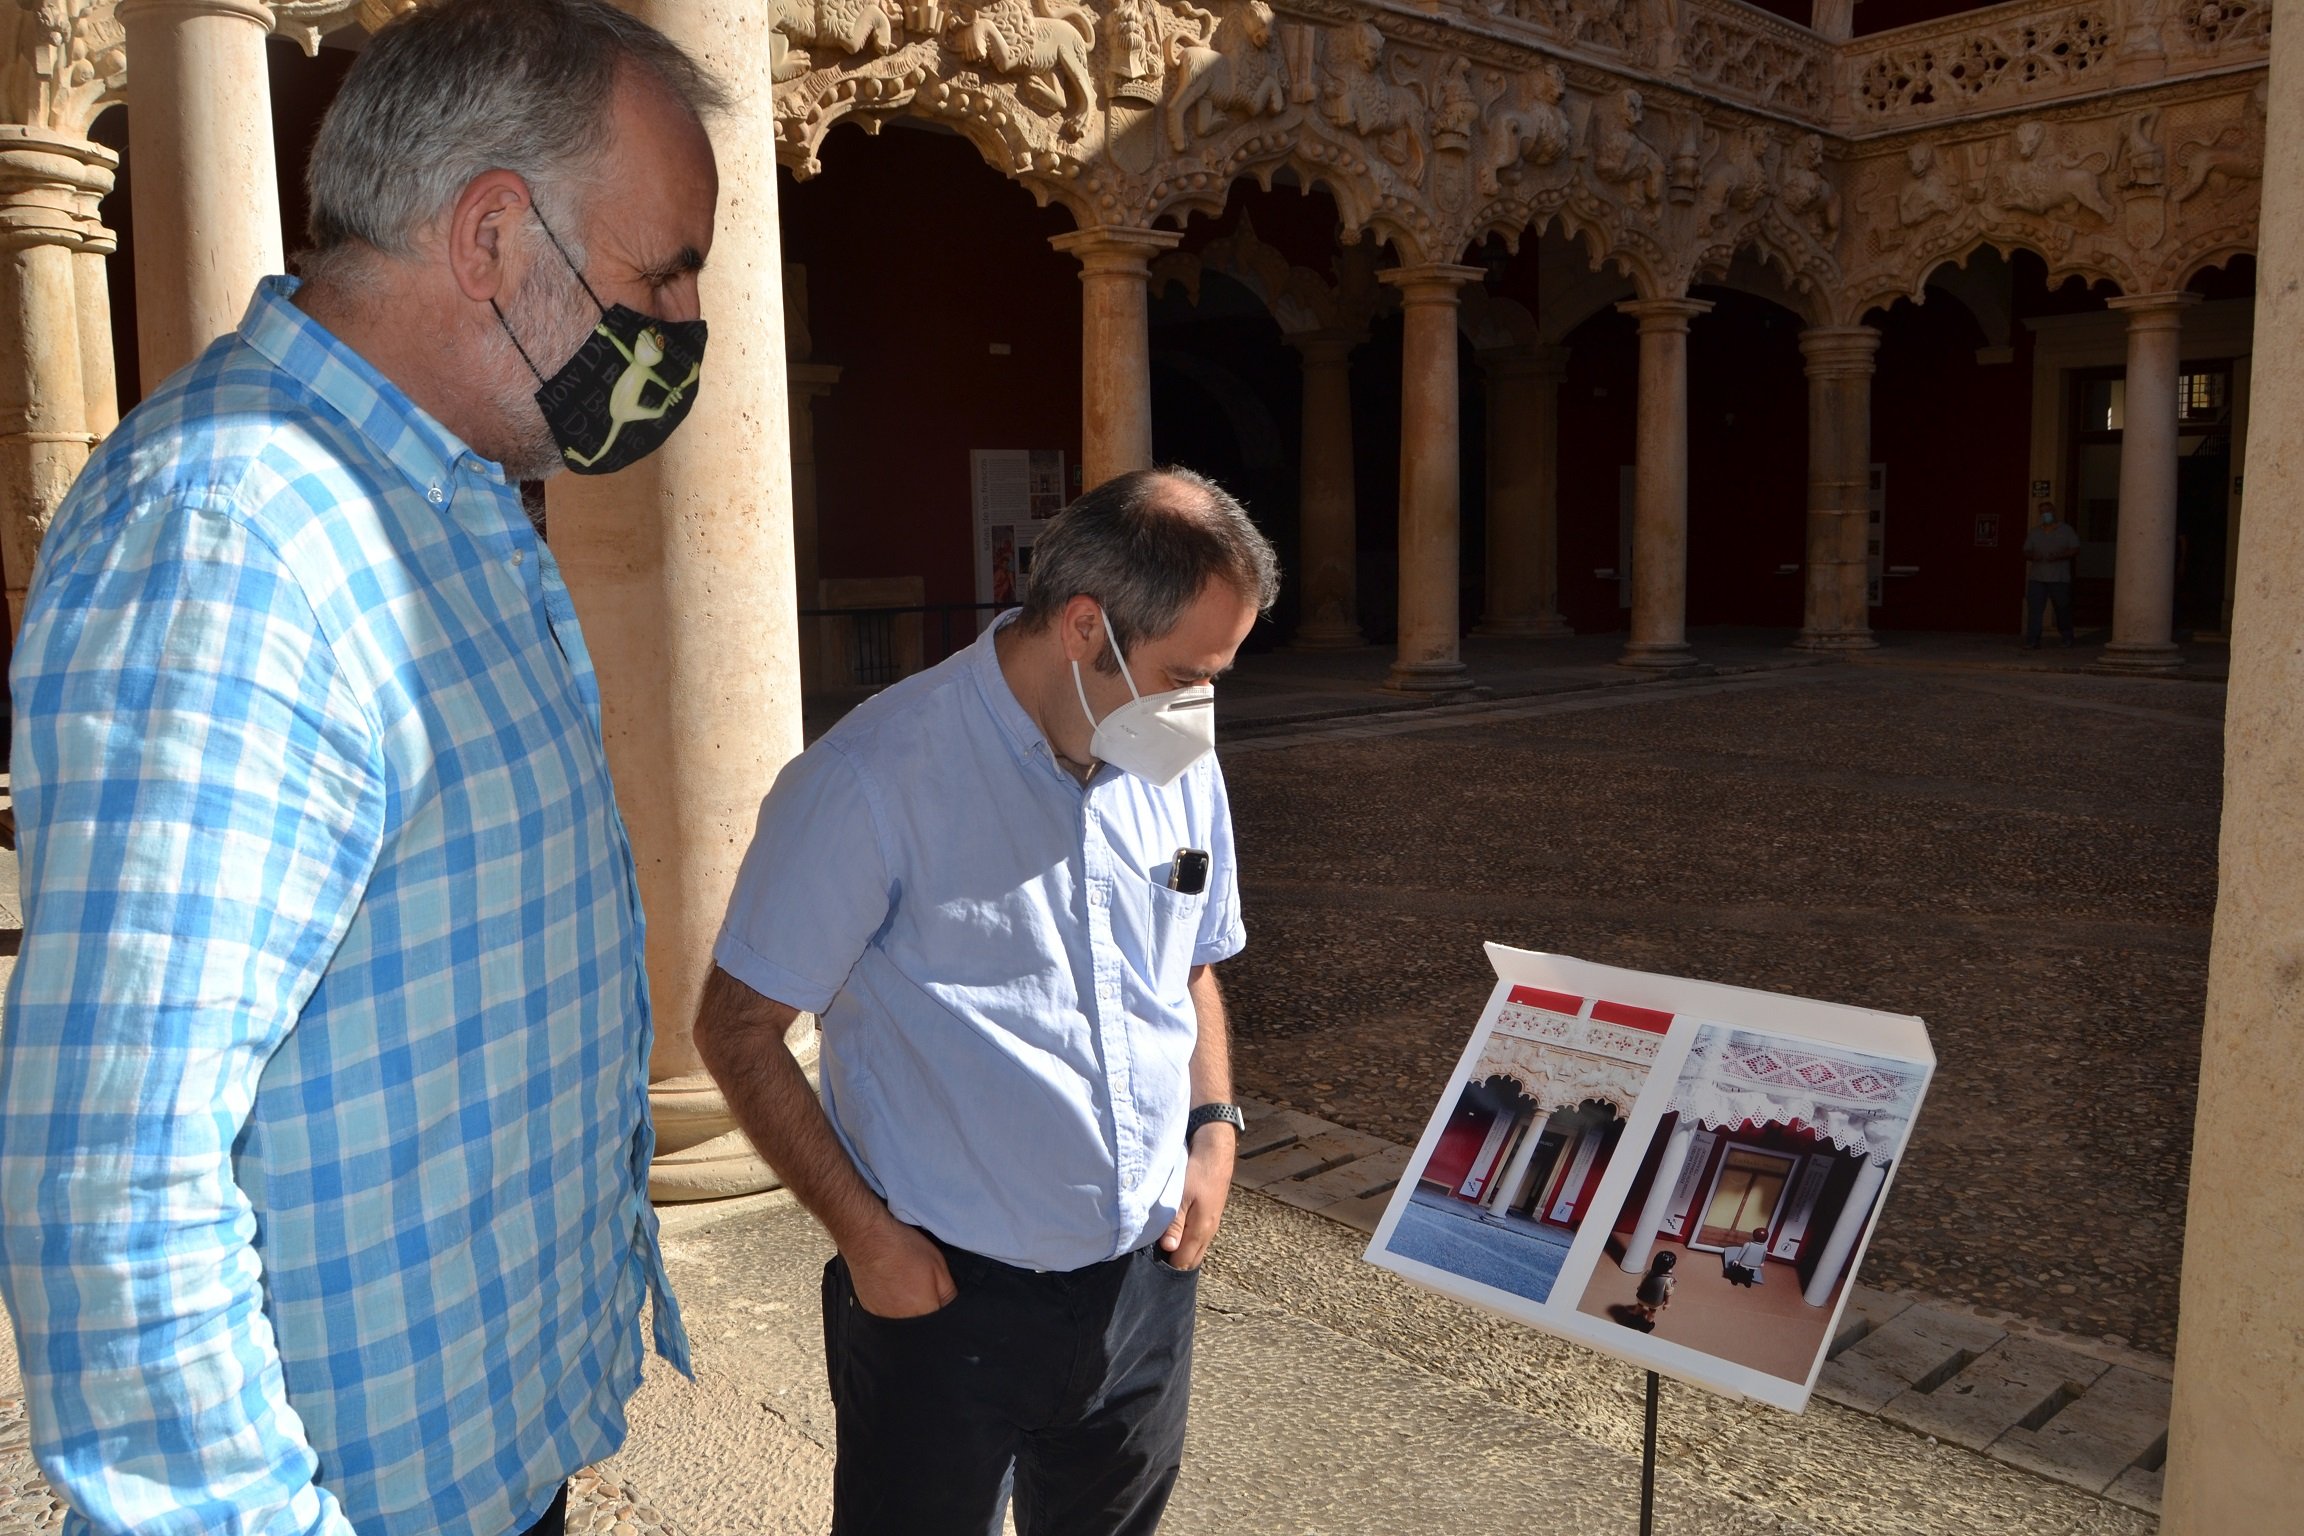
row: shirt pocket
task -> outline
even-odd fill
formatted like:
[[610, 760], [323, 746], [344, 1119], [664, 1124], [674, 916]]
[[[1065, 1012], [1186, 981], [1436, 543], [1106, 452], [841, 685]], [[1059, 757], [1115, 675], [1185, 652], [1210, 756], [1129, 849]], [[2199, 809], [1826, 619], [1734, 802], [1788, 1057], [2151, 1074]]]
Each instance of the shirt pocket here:
[[1146, 970], [1161, 1001], [1180, 1003], [1186, 998], [1191, 966], [1208, 900], [1207, 892], [1187, 893], [1168, 888], [1163, 879], [1146, 879], [1148, 908]]

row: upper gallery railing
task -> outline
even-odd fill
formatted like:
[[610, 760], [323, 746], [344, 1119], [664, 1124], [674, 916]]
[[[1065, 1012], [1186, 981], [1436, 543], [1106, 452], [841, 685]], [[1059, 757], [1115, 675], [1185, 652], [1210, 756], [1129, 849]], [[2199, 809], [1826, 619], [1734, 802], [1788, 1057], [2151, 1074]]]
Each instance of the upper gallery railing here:
[[2271, 0], [2105, 0], [2044, 4], [2034, 0], [2014, 2], [1854, 40], [1839, 47], [1849, 106], [1843, 130], [1859, 135], [2028, 107], [2169, 77], [2199, 74], [2264, 62], [2269, 46]]

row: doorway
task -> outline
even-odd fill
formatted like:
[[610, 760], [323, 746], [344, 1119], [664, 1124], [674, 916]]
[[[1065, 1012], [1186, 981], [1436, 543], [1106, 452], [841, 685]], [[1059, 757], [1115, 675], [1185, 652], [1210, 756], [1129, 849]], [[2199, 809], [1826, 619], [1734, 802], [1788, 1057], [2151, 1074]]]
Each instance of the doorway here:
[[1689, 1247], [1716, 1251], [1744, 1243], [1754, 1229], [1773, 1227], [1774, 1218], [1790, 1180], [1796, 1161], [1793, 1156], [1753, 1148], [1731, 1147], [1723, 1159], [1705, 1203], [1703, 1219]]

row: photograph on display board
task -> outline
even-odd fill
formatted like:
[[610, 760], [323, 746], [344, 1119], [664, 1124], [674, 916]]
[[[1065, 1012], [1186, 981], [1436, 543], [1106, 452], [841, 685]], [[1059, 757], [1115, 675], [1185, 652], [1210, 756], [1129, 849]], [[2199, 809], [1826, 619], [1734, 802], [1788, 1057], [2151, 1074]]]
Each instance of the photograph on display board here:
[[1686, 1381], [1797, 1412], [1805, 1406], [1935, 1065], [1924, 1022], [1914, 1017], [1617, 968], [1490, 943], [1486, 951], [1499, 979], [1377, 1225], [1365, 1258], [1420, 1285]]
[[1758, 1031], [1707, 1023], [1696, 1030], [1630, 1188], [1612, 1212], [1603, 1262], [1596, 1265], [1577, 1305], [1586, 1314], [1785, 1381], [1807, 1383], [1821, 1357], [1834, 1316], [1878, 1208], [1885, 1181], [1904, 1145], [1928, 1074], [1927, 1066]]
[[1456, 1094], [1452, 1110], [1429, 1153], [1404, 1180], [1408, 1201], [1385, 1239], [1387, 1252], [1541, 1304], [1549, 1298], [1602, 1182], [1671, 1022], [1667, 1013], [1530, 986], [1512, 986], [1486, 1019], [1478, 1053]]

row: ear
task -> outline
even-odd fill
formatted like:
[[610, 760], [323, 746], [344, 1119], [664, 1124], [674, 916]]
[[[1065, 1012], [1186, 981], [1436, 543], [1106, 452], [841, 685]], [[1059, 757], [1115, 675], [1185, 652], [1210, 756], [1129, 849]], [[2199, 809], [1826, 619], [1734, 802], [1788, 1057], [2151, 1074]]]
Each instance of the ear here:
[[450, 208], [445, 229], [448, 262], [456, 284], [465, 297], [479, 304], [501, 297], [508, 288], [510, 275], [529, 255], [523, 249], [524, 219], [534, 200], [524, 179], [509, 170], [496, 169], [483, 173], [468, 184]]
[[1085, 594], [1077, 594], [1068, 600], [1058, 617], [1057, 630], [1067, 661], [1091, 664], [1103, 651], [1104, 638], [1100, 607], [1095, 599]]

